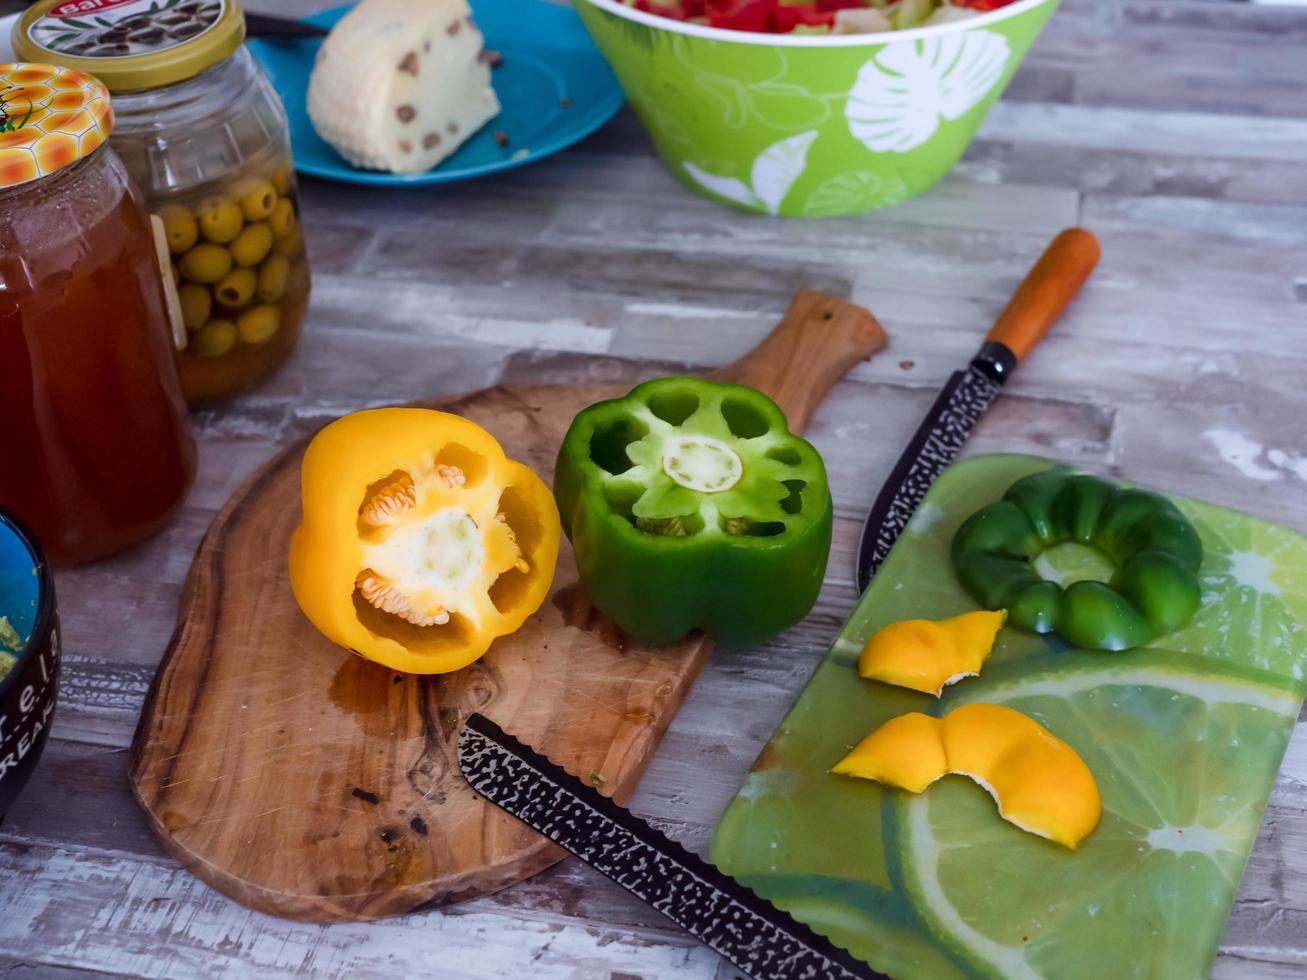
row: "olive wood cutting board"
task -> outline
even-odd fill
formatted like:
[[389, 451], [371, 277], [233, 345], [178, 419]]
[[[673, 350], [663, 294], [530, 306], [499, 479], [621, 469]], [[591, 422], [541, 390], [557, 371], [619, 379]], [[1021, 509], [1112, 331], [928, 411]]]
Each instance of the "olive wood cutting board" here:
[[[458, 771], [455, 739], [466, 715], [479, 710], [622, 802], [630, 793], [712, 647], [700, 635], [658, 650], [625, 645], [617, 630], [594, 614], [579, 589], [572, 551], [564, 540], [550, 598], [515, 635], [499, 639], [484, 658], [456, 673], [426, 677], [401, 674], [352, 654], [317, 633], [295, 604], [287, 578], [287, 548], [300, 517], [299, 472], [305, 442], [281, 452], [248, 480], [219, 512], [196, 552], [181, 598], [177, 626], [151, 688], [131, 747], [130, 776], [135, 793], [164, 847], [196, 876], [243, 904], [268, 913], [311, 921], [367, 920], [491, 893], [559, 862], [565, 852], [476, 795]], [[828, 390], [848, 369], [884, 346], [886, 335], [868, 311], [821, 293], [800, 292], [778, 327], [754, 350], [713, 377], [753, 385], [774, 397], [800, 432]], [[508, 452], [550, 481], [558, 444], [575, 414], [590, 403], [622, 393], [608, 386], [502, 386], [425, 404], [466, 416], [487, 428]]]

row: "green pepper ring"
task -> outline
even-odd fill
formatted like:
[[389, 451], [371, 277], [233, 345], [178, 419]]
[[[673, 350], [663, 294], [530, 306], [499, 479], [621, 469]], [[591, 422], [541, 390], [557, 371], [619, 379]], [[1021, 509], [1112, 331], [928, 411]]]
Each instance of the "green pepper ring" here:
[[[1192, 525], [1169, 500], [1155, 493], [1117, 486], [1098, 478], [1056, 468], [1023, 478], [1012, 485], [1001, 500], [983, 508], [962, 524], [952, 540], [951, 561], [959, 582], [985, 609], [1008, 609], [1008, 623], [1037, 634], [1056, 633], [1080, 648], [1118, 651], [1136, 647], [1184, 626], [1202, 604], [1198, 571], [1202, 561], [1202, 545]], [[1078, 580], [1065, 588], [1039, 576], [1032, 563], [1046, 548], [1070, 541], [1094, 546], [1118, 566], [1110, 583]]]

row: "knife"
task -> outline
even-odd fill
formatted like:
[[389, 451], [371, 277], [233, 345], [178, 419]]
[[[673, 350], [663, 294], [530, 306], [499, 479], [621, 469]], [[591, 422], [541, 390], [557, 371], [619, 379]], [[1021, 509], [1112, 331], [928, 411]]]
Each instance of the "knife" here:
[[1096, 237], [1087, 230], [1072, 227], [1057, 234], [994, 323], [980, 349], [965, 370], [954, 372], [897, 462], [879, 494], [865, 522], [857, 560], [857, 586], [863, 592], [909, 522], [929, 487], [957, 456], [971, 432], [1015, 368], [1048, 331], [1094, 269], [1101, 251]]
[[273, 40], [293, 40], [325, 37], [329, 33], [327, 29], [306, 21], [290, 19], [245, 11], [246, 37]]
[[677, 923], [755, 980], [889, 980], [775, 906], [566, 771], [480, 714], [472, 714], [459, 735], [459, 765], [468, 781], [481, 795], [558, 844]]

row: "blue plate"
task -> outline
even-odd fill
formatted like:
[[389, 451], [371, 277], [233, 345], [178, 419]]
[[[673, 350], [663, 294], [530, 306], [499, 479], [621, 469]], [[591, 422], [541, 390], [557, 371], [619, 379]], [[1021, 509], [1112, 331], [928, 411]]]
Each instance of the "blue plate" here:
[[[488, 49], [501, 52], [504, 63], [492, 73], [494, 87], [502, 106], [502, 112], [430, 172], [404, 175], [355, 169], [315, 133], [306, 109], [309, 78], [320, 42], [313, 40], [286, 41], [252, 40], [248, 45], [269, 76], [288, 113], [295, 168], [301, 173], [344, 182], [379, 185], [418, 185], [451, 182], [498, 172], [531, 163], [576, 143], [613, 118], [624, 98], [613, 74], [593, 44], [576, 14], [569, 8], [542, 0], [469, 0]], [[331, 28], [350, 8], [346, 5], [307, 17], [309, 23]], [[508, 134], [509, 144], [500, 148], [493, 136], [497, 130]]]

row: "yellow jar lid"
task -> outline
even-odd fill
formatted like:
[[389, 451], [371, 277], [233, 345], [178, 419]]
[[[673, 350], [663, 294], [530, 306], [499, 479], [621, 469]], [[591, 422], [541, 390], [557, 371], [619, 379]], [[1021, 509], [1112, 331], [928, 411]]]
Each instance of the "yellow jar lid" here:
[[0, 188], [15, 186], [46, 176], [89, 155], [107, 139], [113, 128], [114, 116], [108, 91], [99, 80], [84, 73], [48, 64], [9, 63], [0, 65]]
[[11, 41], [19, 59], [57, 64], [95, 75], [114, 93], [145, 91], [183, 81], [226, 59], [238, 49], [245, 36], [244, 16], [237, 0], [39, 0], [14, 25]]

